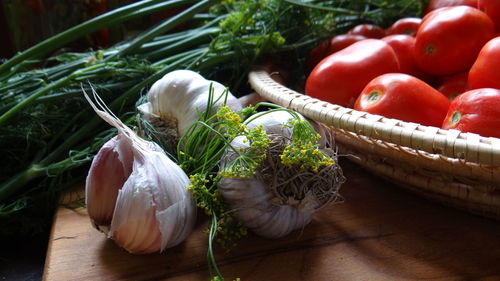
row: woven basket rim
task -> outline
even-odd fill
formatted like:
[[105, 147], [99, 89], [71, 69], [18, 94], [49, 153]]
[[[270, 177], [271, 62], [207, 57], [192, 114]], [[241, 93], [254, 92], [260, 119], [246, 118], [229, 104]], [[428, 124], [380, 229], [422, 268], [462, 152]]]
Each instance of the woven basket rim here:
[[384, 117], [347, 108], [311, 97], [282, 85], [276, 82], [271, 78], [271, 74], [264, 70], [254, 70], [249, 73], [249, 82], [252, 88], [263, 97], [281, 106], [292, 109], [313, 120], [340, 129], [377, 140], [394, 144], [434, 154], [438, 154], [461, 161], [471, 162], [486, 166], [500, 166], [500, 138], [486, 137], [471, 133], [464, 133], [454, 129], [448, 130]]

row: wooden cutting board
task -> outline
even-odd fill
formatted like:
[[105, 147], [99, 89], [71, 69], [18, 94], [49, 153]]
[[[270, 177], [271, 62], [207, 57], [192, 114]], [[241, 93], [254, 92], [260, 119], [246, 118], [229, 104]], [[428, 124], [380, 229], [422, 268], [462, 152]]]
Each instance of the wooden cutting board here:
[[[388, 182], [378, 179], [350, 162], [341, 163], [348, 180], [341, 190], [346, 202], [322, 209], [305, 229], [278, 240], [269, 240], [250, 235], [243, 238], [229, 253], [217, 248], [217, 260], [227, 281], [238, 277], [242, 280], [346, 280], [500, 280], [500, 222], [483, 218], [437, 204], [404, 191]], [[133, 255], [121, 249], [91, 226], [86, 211], [83, 207], [74, 209], [61, 206], [56, 213], [48, 249], [43, 279], [48, 281], [91, 280], [209, 280], [206, 260], [207, 238], [202, 230], [207, 226], [202, 217], [193, 233], [184, 243], [161, 254]]]

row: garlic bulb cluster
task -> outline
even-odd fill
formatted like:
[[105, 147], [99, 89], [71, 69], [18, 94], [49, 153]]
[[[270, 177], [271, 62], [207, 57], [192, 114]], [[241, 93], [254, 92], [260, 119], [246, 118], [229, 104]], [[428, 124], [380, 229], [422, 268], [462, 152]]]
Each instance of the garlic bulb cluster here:
[[208, 80], [196, 72], [189, 70], [175, 70], [167, 74], [153, 84], [147, 95], [147, 102], [137, 107], [146, 120], [150, 120], [154, 118], [159, 118], [167, 124], [172, 125], [176, 128], [179, 136], [184, 135], [190, 126], [199, 119], [199, 114], [205, 112], [208, 108], [210, 100], [209, 97], [211, 90], [213, 103], [210, 110], [216, 110], [223, 102], [234, 110], [240, 110], [242, 107], [237, 99], [221, 84], [215, 81]]
[[[218, 188], [230, 208], [237, 212], [236, 217], [247, 227], [260, 236], [271, 238], [276, 238], [284, 236], [294, 230], [302, 228], [310, 222], [315, 212], [324, 205], [340, 198], [337, 191], [344, 180], [339, 166], [335, 163], [324, 167], [317, 172], [303, 171], [297, 168], [284, 166], [280, 158], [285, 147], [290, 144], [293, 134], [293, 128], [287, 125], [292, 115], [284, 110], [270, 113], [261, 113], [251, 117], [252, 121], [247, 124], [247, 128], [262, 126], [272, 140], [264, 161], [254, 175], [249, 178], [225, 177], [220, 181]], [[237, 136], [231, 143], [232, 148], [227, 150], [222, 163], [222, 169], [237, 158], [237, 151], [246, 151], [249, 147], [249, 140], [244, 136]]]
[[188, 190], [190, 183], [189, 178], [179, 166], [172, 161], [156, 143], [147, 141], [140, 138], [129, 128], [118, 119], [107, 112], [96, 107], [86, 96], [98, 115], [110, 124], [118, 129], [118, 134], [104, 145], [93, 160], [86, 181], [86, 204], [89, 215], [94, 225], [104, 232], [120, 246], [133, 253], [150, 253], [160, 251], [178, 244], [184, 240], [192, 230], [196, 217], [196, 208]]

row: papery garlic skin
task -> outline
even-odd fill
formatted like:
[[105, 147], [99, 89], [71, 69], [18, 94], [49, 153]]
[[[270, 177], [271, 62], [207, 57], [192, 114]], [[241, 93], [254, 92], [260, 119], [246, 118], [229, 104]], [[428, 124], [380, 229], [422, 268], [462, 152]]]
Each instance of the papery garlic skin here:
[[133, 155], [129, 145], [123, 135], [117, 135], [103, 145], [93, 160], [86, 179], [86, 195], [85, 197], [87, 209], [89, 216], [96, 227], [103, 226], [110, 226], [118, 191], [125, 182], [132, 171], [132, 161]]
[[[159, 80], [153, 84], [147, 95], [147, 102], [137, 107], [146, 120], [154, 117], [158, 117], [162, 119], [174, 119], [177, 123], [178, 132], [180, 136], [184, 135], [190, 126], [199, 119], [199, 113], [206, 112], [209, 99], [209, 93], [211, 86], [213, 90], [213, 100], [216, 101], [211, 110], [216, 110], [225, 100], [226, 87], [215, 81], [208, 80], [196, 72], [189, 70], [177, 70], [166, 74]], [[242, 107], [239, 101], [228, 91], [226, 105], [230, 106], [234, 111], [242, 109]]]
[[[251, 118], [252, 120], [245, 126], [250, 129], [262, 125], [267, 134], [273, 134], [280, 135], [291, 140], [293, 132], [293, 129], [287, 125], [290, 119], [294, 118], [289, 112], [285, 111], [276, 111], [271, 113], [263, 112], [255, 114]], [[303, 118], [300, 114], [296, 113], [299, 118]]]
[[[140, 138], [130, 129], [109, 113], [97, 108], [87, 97], [97, 114], [110, 124], [118, 129], [118, 135], [109, 141], [102, 147], [92, 165], [86, 183], [87, 207], [91, 220], [102, 230], [120, 246], [132, 253], [147, 253], [158, 252], [181, 243], [190, 233], [194, 225], [196, 217], [196, 207], [189, 190], [190, 180], [183, 170], [169, 158], [156, 143], [147, 141]], [[109, 209], [113, 209], [109, 220]]]
[[[324, 203], [319, 200], [309, 191], [301, 200], [297, 200], [291, 196], [284, 201], [276, 196], [276, 191], [271, 187], [272, 183], [257, 174], [250, 178], [223, 178], [218, 185], [219, 191], [232, 210], [236, 211], [236, 217], [247, 227], [255, 233], [260, 236], [268, 238], [277, 238], [282, 237], [295, 230], [303, 228], [311, 221], [314, 214]], [[282, 136], [287, 143], [292, 137], [293, 129], [286, 125], [292, 115], [284, 110], [265, 114], [261, 113], [251, 117], [260, 116], [247, 124], [247, 128], [253, 128], [262, 124], [268, 135]], [[249, 143], [246, 137], [242, 136], [238, 136], [231, 141], [231, 146], [237, 151], [243, 151], [249, 148]], [[222, 161], [223, 167], [232, 161], [236, 158], [236, 154], [233, 149], [228, 149]]]
[[153, 150], [144, 151], [135, 146], [134, 155], [133, 171], [119, 192], [109, 235], [122, 247], [133, 253], [147, 253], [154, 252], [177, 245], [185, 239], [191, 231], [195, 221], [195, 206], [187, 189], [190, 184], [189, 179], [185, 173], [162, 152]]
[[302, 228], [310, 222], [315, 211], [314, 209], [299, 209], [295, 207], [286, 205], [281, 206], [272, 204], [273, 195], [268, 189], [267, 184], [255, 178], [246, 179], [244, 178], [223, 178], [218, 187], [226, 202], [230, 203], [231, 209], [237, 211], [237, 218], [248, 228], [258, 235], [267, 238], [277, 238], [285, 236], [294, 230]]

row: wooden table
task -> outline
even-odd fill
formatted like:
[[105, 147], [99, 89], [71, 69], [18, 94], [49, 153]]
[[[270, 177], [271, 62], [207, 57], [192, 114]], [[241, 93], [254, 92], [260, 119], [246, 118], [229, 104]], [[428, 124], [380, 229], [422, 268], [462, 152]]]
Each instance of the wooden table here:
[[[269, 240], [250, 235], [243, 239], [228, 253], [218, 249], [217, 255], [221, 270], [228, 281], [240, 276], [242, 281], [249, 280], [371, 280], [500, 280], [500, 222], [476, 216], [435, 203], [419, 197], [371, 175], [361, 168], [343, 160], [342, 164], [347, 181], [340, 190], [346, 202], [322, 209], [305, 229], [278, 240]], [[206, 263], [206, 235], [201, 232], [206, 226], [202, 219], [193, 233], [184, 243], [161, 254], [141, 255], [132, 255], [121, 249], [91, 226], [84, 208], [72, 209], [61, 207], [56, 214], [49, 244], [43, 279], [50, 281], [92, 280], [209, 280]]]

